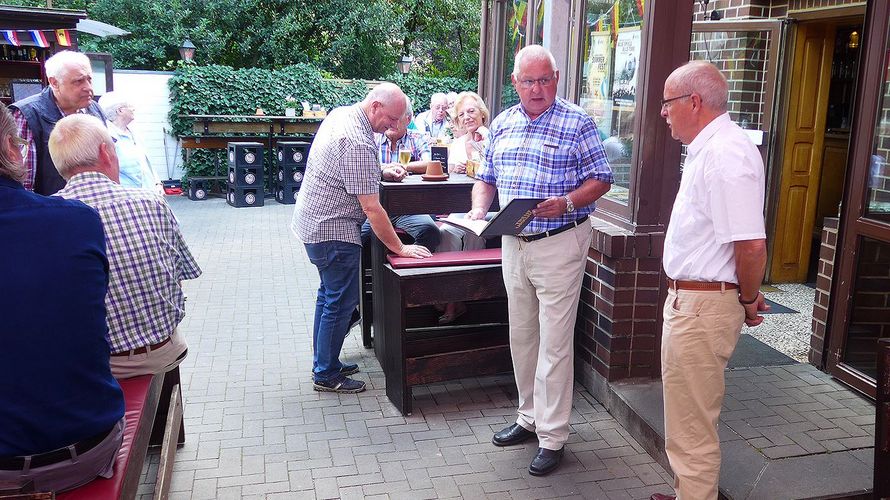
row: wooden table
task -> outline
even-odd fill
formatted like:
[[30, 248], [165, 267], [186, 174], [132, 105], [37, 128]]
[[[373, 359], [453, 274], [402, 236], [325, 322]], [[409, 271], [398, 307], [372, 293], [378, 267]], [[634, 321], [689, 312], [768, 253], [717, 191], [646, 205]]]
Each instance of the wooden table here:
[[[506, 298], [500, 264], [431, 267], [411, 269], [395, 269], [385, 261], [386, 247], [374, 236], [371, 251], [371, 267], [373, 299], [373, 347], [385, 373], [387, 398], [405, 415], [412, 412], [411, 386], [466, 377], [501, 373], [512, 369], [509, 349]], [[380, 203], [390, 216], [466, 212], [471, 208], [471, 193], [475, 180], [463, 174], [452, 174], [448, 181], [436, 182], [423, 181], [420, 175], [409, 176], [401, 182], [380, 182]], [[432, 305], [468, 301], [468, 312], [452, 325], [437, 325], [438, 313]]]
[[270, 148], [276, 135], [301, 135], [314, 136], [323, 118], [288, 117], [282, 116], [226, 115], [180, 115], [180, 117], [194, 120], [192, 131], [194, 135], [182, 137], [183, 149], [225, 149], [228, 142], [235, 140], [240, 141], [254, 140], [266, 142]]
[[[467, 212], [471, 207], [471, 193], [475, 180], [463, 174], [452, 174], [448, 180], [436, 182], [423, 181], [421, 175], [410, 175], [401, 182], [380, 181], [380, 203], [390, 216], [425, 214], [440, 214], [456, 212]], [[372, 318], [379, 317], [375, 309], [370, 308], [372, 302], [368, 295], [379, 296], [383, 293], [374, 288], [368, 290], [364, 274], [360, 304], [362, 315], [362, 334], [365, 347], [372, 347], [371, 334]], [[370, 270], [372, 284], [381, 282], [378, 276], [385, 261], [386, 249], [376, 237], [372, 237], [372, 248], [369, 256], [371, 264], [363, 267], [363, 275], [366, 266]], [[379, 331], [383, 327], [374, 322], [375, 329]]]

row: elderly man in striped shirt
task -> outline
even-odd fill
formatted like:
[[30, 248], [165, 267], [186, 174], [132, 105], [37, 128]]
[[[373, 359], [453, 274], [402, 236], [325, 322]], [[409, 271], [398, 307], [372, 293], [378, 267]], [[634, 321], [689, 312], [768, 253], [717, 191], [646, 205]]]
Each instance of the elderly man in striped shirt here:
[[82, 114], [73, 114], [60, 119], [50, 135], [48, 147], [56, 168], [68, 184], [56, 195], [68, 199], [76, 199], [96, 209], [99, 213], [105, 230], [110, 276], [106, 301], [112, 374], [117, 378], [128, 378], [141, 375], [165, 373], [179, 365], [186, 355], [187, 344], [176, 328], [184, 316], [185, 298], [180, 285], [181, 280], [197, 278], [201, 273], [182, 236], [176, 218], [164, 200], [154, 193], [140, 189], [123, 187], [119, 183], [119, 165], [112, 139], [103, 123], [97, 118]]
[[559, 74], [552, 54], [541, 46], [531, 44], [517, 53], [511, 79], [521, 102], [497, 116], [490, 127], [491, 141], [473, 189], [470, 219], [484, 218], [496, 192], [502, 207], [517, 197], [545, 199], [533, 210], [534, 218], [519, 236], [503, 236], [503, 274], [508, 297], [511, 351], [518, 390], [518, 416], [516, 423], [493, 435], [493, 445], [504, 446], [519, 444], [537, 435], [539, 448], [529, 467], [530, 475], [550, 474], [559, 464], [568, 435], [573, 389], [573, 349], [574, 329], [582, 279], [593, 230], [588, 217], [594, 209], [594, 202], [610, 189], [613, 178], [594, 122], [581, 108], [555, 96]]

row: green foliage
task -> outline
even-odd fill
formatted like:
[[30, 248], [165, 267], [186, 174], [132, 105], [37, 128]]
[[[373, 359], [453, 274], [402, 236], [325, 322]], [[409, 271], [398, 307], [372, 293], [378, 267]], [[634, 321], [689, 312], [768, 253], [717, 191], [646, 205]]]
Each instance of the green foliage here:
[[[54, 7], [86, 10], [90, 18], [117, 26], [132, 33], [126, 36], [100, 39], [81, 35], [81, 50], [112, 53], [117, 69], [173, 70], [179, 60], [178, 47], [188, 37], [197, 47], [195, 62], [199, 64], [216, 64], [242, 68], [254, 67], [276, 69], [299, 63], [309, 63], [337, 77], [377, 79], [396, 70], [396, 63], [402, 53], [415, 57], [415, 71], [428, 76], [451, 76], [473, 79], [477, 73], [481, 8], [480, 0], [152, 0], [55, 0]], [[2, 0], [16, 4], [45, 7], [45, 0]]]
[[[174, 75], [168, 82], [171, 98], [171, 110], [168, 117], [174, 134], [181, 136], [192, 134], [193, 121], [180, 115], [199, 114], [224, 115], [253, 115], [259, 106], [271, 115], [284, 115], [286, 96], [292, 96], [298, 100], [320, 105], [328, 109], [361, 101], [369, 90], [367, 84], [361, 80], [344, 83], [328, 79], [316, 68], [307, 64], [295, 64], [279, 70], [253, 69], [238, 69], [221, 65], [202, 66], [180, 63]], [[414, 75], [406, 77], [399, 76], [392, 78], [416, 103], [416, 111], [428, 109], [430, 94], [437, 92], [476, 90], [476, 81], [453, 78], [425, 78]], [[185, 165], [186, 176], [211, 175], [224, 170], [225, 160], [220, 151], [194, 150]]]

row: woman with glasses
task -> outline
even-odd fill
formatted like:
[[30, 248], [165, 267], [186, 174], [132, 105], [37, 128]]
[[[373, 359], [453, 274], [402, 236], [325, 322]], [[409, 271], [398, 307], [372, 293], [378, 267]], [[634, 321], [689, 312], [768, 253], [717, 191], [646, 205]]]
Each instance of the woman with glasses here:
[[448, 156], [449, 172], [460, 173], [466, 173], [466, 163], [468, 159], [480, 159], [488, 145], [489, 139], [489, 132], [486, 126], [489, 119], [489, 110], [480, 96], [474, 92], [462, 92], [457, 96], [453, 113], [454, 119], [454, 127], [463, 131], [463, 134], [451, 143]]
[[151, 166], [144, 148], [136, 140], [133, 133], [129, 128], [129, 124], [134, 120], [135, 107], [124, 95], [118, 92], [108, 92], [101, 97], [98, 103], [107, 118], [108, 130], [114, 141], [120, 167], [120, 184], [126, 187], [141, 188], [164, 195], [163, 185]]

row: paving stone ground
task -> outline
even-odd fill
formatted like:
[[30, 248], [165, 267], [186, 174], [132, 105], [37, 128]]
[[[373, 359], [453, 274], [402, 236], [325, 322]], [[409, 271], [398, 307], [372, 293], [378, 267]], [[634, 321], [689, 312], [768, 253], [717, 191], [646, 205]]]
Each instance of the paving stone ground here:
[[[654, 492], [668, 492], [670, 477], [586, 390], [576, 384], [570, 439], [562, 466], [553, 475], [535, 479], [526, 470], [537, 446], [533, 443], [500, 449], [490, 444], [491, 434], [514, 421], [517, 394], [511, 376], [474, 378], [414, 388], [415, 413], [403, 418], [386, 398], [383, 374], [372, 350], [363, 349], [358, 328], [346, 341], [342, 361], [359, 363], [361, 371], [356, 377], [368, 383], [368, 391], [353, 396], [314, 392], [311, 381], [311, 331], [317, 273], [288, 229], [293, 207], [267, 200], [264, 208], [234, 209], [219, 199], [196, 202], [172, 196], [168, 200], [180, 220], [187, 242], [204, 271], [203, 277], [186, 283], [187, 315], [180, 328], [189, 342], [189, 355], [181, 366], [187, 443], [177, 452], [170, 498], [185, 499], [267, 498], [271, 499], [386, 498], [534, 499], [539, 498], [643, 499]], [[159, 456], [150, 454], [139, 493], [145, 499], [151, 494]]]

